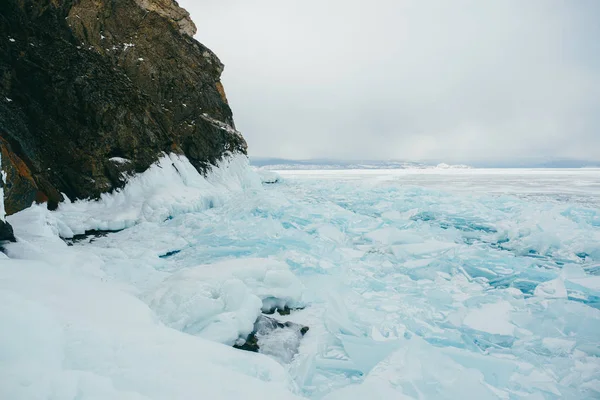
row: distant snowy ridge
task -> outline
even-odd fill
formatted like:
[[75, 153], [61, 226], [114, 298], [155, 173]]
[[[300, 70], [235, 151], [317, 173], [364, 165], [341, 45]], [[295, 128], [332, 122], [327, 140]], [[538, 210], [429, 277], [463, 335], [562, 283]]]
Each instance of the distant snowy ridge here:
[[469, 166], [464, 164], [451, 165], [444, 163], [440, 163], [440, 164], [433, 168], [440, 169], [466, 169], [473, 168]]
[[453, 165], [445, 163], [440, 163], [436, 165], [418, 162], [396, 161], [377, 161], [373, 160], [355, 161], [331, 160], [294, 160], [272, 159], [251, 159], [251, 164], [263, 170], [349, 170], [392, 169], [464, 169], [472, 167], [463, 164]]

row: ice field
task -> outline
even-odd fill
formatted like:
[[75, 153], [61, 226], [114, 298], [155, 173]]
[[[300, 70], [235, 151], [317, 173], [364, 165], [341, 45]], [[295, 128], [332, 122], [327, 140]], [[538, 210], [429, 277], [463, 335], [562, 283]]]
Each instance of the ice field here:
[[[270, 399], [305, 398], [320, 399], [600, 399], [600, 169], [544, 170], [415, 169], [409, 170], [280, 171], [281, 179], [272, 172], [251, 170], [244, 158], [232, 158], [203, 179], [185, 159], [171, 154], [143, 174], [134, 177], [122, 192], [104, 196], [100, 201], [66, 203], [53, 213], [38, 205], [8, 218], [20, 242], [5, 247], [8, 258], [0, 254], [0, 398], [13, 399]], [[311, 327], [303, 337], [284, 329], [258, 339], [262, 355], [231, 348], [251, 332], [257, 316], [274, 307], [295, 309], [288, 315], [274, 317]], [[122, 231], [101, 235], [77, 236], [94, 229]]]

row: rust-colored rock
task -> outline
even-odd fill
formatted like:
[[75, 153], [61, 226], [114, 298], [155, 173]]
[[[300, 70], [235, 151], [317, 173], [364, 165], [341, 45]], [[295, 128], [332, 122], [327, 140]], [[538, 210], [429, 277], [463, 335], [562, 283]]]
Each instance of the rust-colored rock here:
[[[164, 152], [176, 151], [185, 154], [199, 171], [204, 173], [228, 152], [246, 152], [246, 142], [235, 129], [233, 117], [220, 82], [223, 65], [211, 51], [192, 38], [195, 28], [187, 13], [172, 0], [4, 0], [0, 2], [0, 133], [2, 147], [2, 167], [8, 175], [5, 193], [7, 213], [14, 213], [36, 201], [45, 201], [55, 207], [65, 193], [70, 199], [91, 198], [123, 186], [131, 174], [144, 171]], [[115, 156], [129, 161], [125, 163], [113, 162]]]

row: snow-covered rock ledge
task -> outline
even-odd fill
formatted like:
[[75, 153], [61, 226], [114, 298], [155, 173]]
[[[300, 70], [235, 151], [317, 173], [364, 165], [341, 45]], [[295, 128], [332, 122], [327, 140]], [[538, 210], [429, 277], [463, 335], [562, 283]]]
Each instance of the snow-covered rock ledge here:
[[[3, 322], [0, 344], [0, 375], [7, 378], [0, 385], [0, 398], [52, 398], [185, 399], [198, 397], [214, 399], [248, 398], [275, 399], [296, 399], [296, 387], [283, 366], [264, 354], [286, 363], [296, 352], [306, 328], [284, 323], [278, 324], [273, 334], [255, 323], [264, 309], [275, 306], [286, 308], [302, 306], [303, 285], [284, 262], [266, 258], [236, 257], [170, 271], [164, 268], [168, 262], [158, 257], [156, 247], [179, 245], [183, 238], [162, 230], [167, 225], [187, 217], [178, 214], [242, 200], [262, 190], [260, 178], [250, 169], [245, 156], [228, 157], [204, 177], [197, 172], [185, 157], [172, 154], [163, 157], [145, 172], [130, 178], [126, 188], [98, 199], [61, 204], [57, 211], [49, 211], [44, 204], [32, 206], [9, 217], [19, 241], [6, 245], [6, 254], [0, 252], [0, 318]], [[99, 244], [87, 243], [70, 246], [60, 238], [95, 229], [112, 229], [130, 228], [110, 234]], [[231, 348], [253, 334], [262, 355]], [[162, 222], [174, 215], [174, 221]], [[234, 381], [235, 385], [220, 384]]]
[[205, 176], [201, 175], [184, 156], [172, 153], [162, 157], [144, 172], [131, 177], [125, 187], [112, 193], [103, 194], [99, 200], [81, 200], [74, 202], [66, 201], [60, 204], [57, 210], [53, 213], [59, 235], [66, 239], [92, 230], [115, 231], [121, 230], [145, 221], [150, 222], [159, 222], [179, 214], [203, 210], [221, 205], [235, 193], [261, 188], [261, 179], [249, 168], [247, 156], [239, 154], [227, 156]]
[[7, 223], [5, 217], [6, 215], [4, 203], [4, 190], [3, 190], [6, 179], [6, 173], [2, 171], [1, 166], [1, 160], [2, 158], [0, 154], [0, 243], [4, 241], [14, 241], [14, 236], [13, 231], [11, 225]]

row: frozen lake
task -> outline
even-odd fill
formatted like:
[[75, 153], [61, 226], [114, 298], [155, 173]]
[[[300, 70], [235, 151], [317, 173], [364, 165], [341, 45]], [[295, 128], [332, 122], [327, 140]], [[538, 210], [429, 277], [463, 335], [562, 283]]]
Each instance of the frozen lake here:
[[[405, 170], [280, 171], [286, 182], [277, 188], [300, 203], [295, 210], [306, 210], [307, 231], [327, 249], [298, 252], [297, 273], [306, 274], [305, 281], [323, 310], [317, 319], [323, 322], [322, 335], [305, 354], [316, 353], [315, 372], [304, 384], [316, 393], [363, 377], [350, 371], [371, 371], [365, 381], [365, 396], [383, 386], [401, 387], [404, 393], [417, 398], [461, 398], [469, 385], [473, 398], [517, 398], [527, 393], [536, 393], [542, 397], [591, 398], [598, 396], [599, 371], [600, 331], [600, 170], [547, 170], [495, 169], [435, 170]], [[460, 380], [463, 387], [446, 387], [444, 382]], [[297, 319], [310, 325], [317, 323], [314, 316]], [[577, 372], [584, 359], [590, 374]], [[313, 274], [307, 273], [306, 259], [315, 265]], [[352, 398], [353, 387], [338, 398]], [[377, 362], [391, 354], [391, 359], [376, 366]]]
[[[75, 243], [68, 251], [84, 252], [94, 260], [86, 267], [120, 289], [142, 300], [163, 324], [178, 331], [230, 345], [256, 317], [256, 295], [263, 303], [280, 301], [292, 307], [305, 307], [280, 318], [311, 327], [291, 361], [288, 350], [298, 345], [288, 336], [265, 338], [261, 351], [281, 363], [289, 379], [289, 388], [298, 395], [316, 399], [518, 399], [599, 398], [600, 389], [600, 169], [561, 170], [428, 170], [280, 171], [283, 181], [213, 198], [191, 211], [178, 204], [166, 219], [147, 220], [115, 234]], [[266, 381], [275, 378], [263, 371], [255, 375]]]

